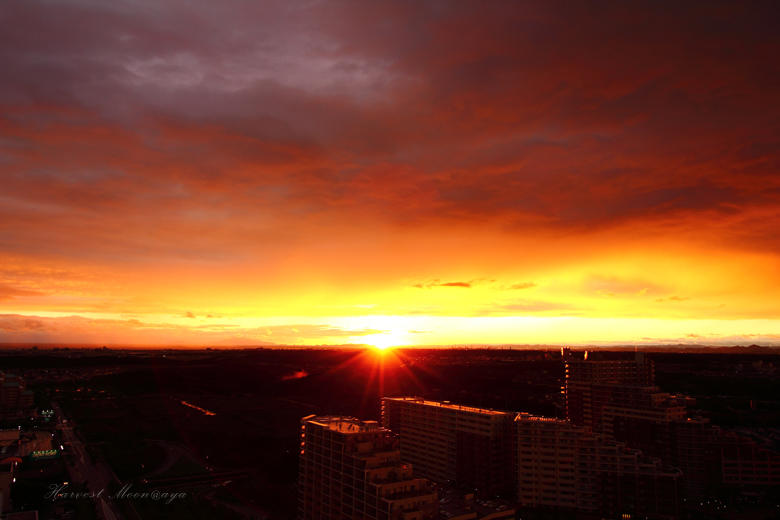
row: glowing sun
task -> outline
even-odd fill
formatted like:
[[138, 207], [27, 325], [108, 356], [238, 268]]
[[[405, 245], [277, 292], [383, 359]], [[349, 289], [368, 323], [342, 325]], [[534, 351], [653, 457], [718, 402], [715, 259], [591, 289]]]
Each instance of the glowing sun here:
[[400, 335], [391, 333], [384, 333], [382, 334], [378, 334], [366, 337], [364, 340], [365, 343], [373, 346], [381, 350], [405, 344], [404, 340]]

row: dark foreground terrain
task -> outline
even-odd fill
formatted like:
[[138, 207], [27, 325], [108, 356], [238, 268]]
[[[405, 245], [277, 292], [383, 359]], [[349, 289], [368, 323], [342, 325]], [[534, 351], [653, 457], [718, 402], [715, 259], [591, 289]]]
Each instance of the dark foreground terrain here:
[[[347, 350], [279, 350], [257, 349], [233, 351], [172, 351], [156, 353], [80, 353], [3, 356], [1, 369], [15, 371], [26, 378], [40, 404], [52, 397], [76, 423], [94, 459], [107, 461], [120, 480], [141, 485], [193, 486], [199, 497], [236, 505], [252, 507], [273, 518], [288, 519], [296, 516], [296, 487], [300, 418], [313, 414], [336, 414], [378, 420], [381, 396], [415, 395], [464, 404], [557, 416], [564, 416], [561, 388], [565, 374], [560, 352], [537, 350]], [[654, 353], [658, 384], [666, 391], [689, 393], [697, 398], [697, 413], [711, 417], [716, 424], [739, 429], [766, 445], [779, 445], [780, 385], [775, 368], [780, 357], [772, 354], [694, 354]], [[622, 352], [604, 356], [626, 356]]]

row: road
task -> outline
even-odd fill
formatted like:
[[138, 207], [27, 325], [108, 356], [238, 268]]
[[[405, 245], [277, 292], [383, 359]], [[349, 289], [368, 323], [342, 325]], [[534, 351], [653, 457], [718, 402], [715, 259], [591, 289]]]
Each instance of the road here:
[[218, 489], [222, 484], [218, 484], [209, 489], [202, 491], [199, 495], [215, 503], [232, 510], [241, 515], [248, 520], [266, 520], [267, 517], [262, 514], [256, 509], [251, 507], [217, 499], [214, 495]]
[[[65, 456], [65, 460], [72, 482], [86, 482], [89, 490], [96, 494], [104, 490], [101, 497], [95, 499], [99, 517], [105, 520], [139, 520], [137, 516], [128, 518], [122, 514], [116, 504], [108, 498], [107, 484], [114, 478], [103, 464], [93, 464], [81, 440], [75, 432], [73, 421], [64, 422], [65, 416], [59, 406], [53, 401], [52, 405], [57, 421], [57, 427], [63, 431], [63, 443], [68, 445], [73, 461], [72, 465]], [[200, 460], [194, 453], [182, 446], [164, 441], [155, 441], [166, 449], [166, 462], [158, 469], [146, 476], [151, 477], [161, 473], [172, 466], [180, 457], [185, 457], [197, 464], [204, 465], [204, 461]], [[216, 488], [206, 495], [209, 499], [242, 515], [249, 520], [262, 520], [266, 517], [253, 508], [219, 500], [213, 497]], [[206, 467], [211, 471], [217, 469], [212, 467]]]
[[68, 445], [73, 463], [69, 462], [67, 456], [65, 459], [72, 482], [86, 482], [88, 489], [96, 495], [102, 491], [101, 498], [95, 498], [99, 518], [106, 520], [138, 520], [134, 518], [127, 519], [119, 510], [118, 506], [108, 498], [108, 484], [113, 478], [104, 466], [93, 464], [90, 457], [85, 448], [83, 443], [76, 433], [72, 421], [64, 422], [65, 416], [57, 403], [53, 402], [52, 405], [56, 416], [57, 426], [63, 433], [63, 444]]
[[162, 474], [173, 466], [179, 459], [183, 457], [188, 459], [195, 464], [199, 465], [210, 471], [222, 471], [222, 469], [214, 467], [210, 465], [192, 452], [192, 451], [185, 447], [176, 443], [158, 440], [154, 440], [154, 442], [162, 447], [166, 452], [166, 460], [157, 468], [151, 472], [142, 476], [141, 479], [150, 479], [157, 475]]

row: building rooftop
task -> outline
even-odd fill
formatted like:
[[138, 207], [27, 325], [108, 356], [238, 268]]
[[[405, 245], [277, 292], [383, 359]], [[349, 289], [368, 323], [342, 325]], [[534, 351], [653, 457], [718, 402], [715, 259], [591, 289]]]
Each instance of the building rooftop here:
[[400, 397], [396, 398], [384, 398], [390, 400], [412, 402], [428, 406], [433, 406], [451, 409], [466, 411], [488, 415], [514, 416], [516, 412], [499, 411], [495, 410], [473, 407], [462, 405], [453, 404], [447, 401], [440, 402], [427, 400], [419, 397]]
[[523, 412], [516, 415], [515, 421], [524, 420], [550, 422], [565, 424], [572, 424], [567, 421], [563, 419], [550, 417], [532, 415], [528, 413]]
[[362, 421], [354, 417], [340, 416], [310, 416], [304, 419], [304, 422], [311, 422], [319, 424], [337, 432], [344, 433], [360, 433], [370, 431], [388, 431], [384, 428], [380, 427], [377, 421]]
[[476, 499], [472, 493], [466, 494], [452, 488], [446, 488], [440, 485], [437, 489], [439, 504], [440, 516], [457, 520], [462, 518], [478, 520], [487, 517], [495, 519], [515, 518], [515, 504], [509, 500], [495, 499], [491, 500], [486, 498], [481, 500]]
[[597, 365], [595, 364], [619, 364], [617, 363], [635, 364], [637, 361], [634, 359], [583, 359], [569, 358], [567, 361], [570, 363]]

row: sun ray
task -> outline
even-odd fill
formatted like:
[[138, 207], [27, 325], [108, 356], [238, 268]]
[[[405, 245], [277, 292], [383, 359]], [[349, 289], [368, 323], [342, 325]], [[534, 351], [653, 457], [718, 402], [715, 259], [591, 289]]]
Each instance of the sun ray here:
[[371, 391], [374, 381], [377, 377], [377, 373], [379, 370], [379, 366], [375, 360], [371, 368], [371, 371], [366, 382], [361, 401], [361, 407], [364, 407], [367, 403], [370, 396]]

